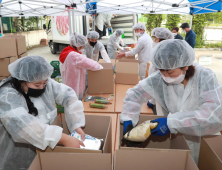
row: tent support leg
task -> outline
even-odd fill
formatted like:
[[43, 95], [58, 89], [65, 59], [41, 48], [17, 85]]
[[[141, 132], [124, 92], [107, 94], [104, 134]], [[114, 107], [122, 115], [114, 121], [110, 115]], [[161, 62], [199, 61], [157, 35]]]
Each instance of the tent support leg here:
[[192, 25], [193, 15], [191, 15], [190, 26], [191, 30], [192, 29]]
[[92, 19], [92, 30], [95, 31], [95, 16], [93, 14]]

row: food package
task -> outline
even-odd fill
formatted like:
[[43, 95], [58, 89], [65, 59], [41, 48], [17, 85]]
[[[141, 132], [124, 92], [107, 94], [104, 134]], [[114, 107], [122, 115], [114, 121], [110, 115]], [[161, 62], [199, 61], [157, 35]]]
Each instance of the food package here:
[[[102, 139], [98, 139], [86, 134], [85, 135], [85, 140], [83, 142], [85, 146], [86, 147], [80, 146], [81, 149], [89, 149], [96, 150], [100, 150], [102, 145], [103, 140]], [[71, 134], [71, 136], [76, 138], [80, 140], [81, 142], [82, 140], [81, 135], [75, 131]]]
[[144, 142], [151, 134], [151, 130], [157, 127], [158, 123], [153, 123], [149, 121], [151, 120], [148, 120], [146, 121], [132, 129], [131, 131], [127, 132], [124, 136], [125, 139], [129, 141], [136, 142]]
[[89, 106], [92, 108], [95, 108], [104, 109], [109, 107], [102, 104], [90, 103], [89, 102]]

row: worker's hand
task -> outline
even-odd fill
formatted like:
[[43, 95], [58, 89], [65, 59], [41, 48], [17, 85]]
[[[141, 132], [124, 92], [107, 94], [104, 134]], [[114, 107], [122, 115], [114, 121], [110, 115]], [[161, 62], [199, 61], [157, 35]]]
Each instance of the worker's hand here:
[[119, 54], [118, 52], [117, 58], [121, 59], [121, 58], [125, 56], [125, 53], [124, 52], [120, 52]]
[[85, 139], [85, 134], [81, 127], [80, 127], [75, 130], [75, 131], [81, 135], [82, 141], [86, 140]]
[[85, 147], [85, 146], [82, 141], [81, 141], [74, 137], [72, 137], [63, 133], [62, 132], [62, 136], [59, 142], [61, 144], [66, 147], [80, 148], [80, 145], [84, 147]]
[[150, 121], [153, 123], [157, 122], [158, 123], [157, 127], [152, 130], [151, 129], [151, 133], [155, 136], [162, 136], [166, 135], [170, 132], [168, 127], [167, 124], [167, 119], [165, 116], [164, 118], [160, 118]]
[[130, 132], [133, 128], [132, 121], [130, 120], [128, 121], [124, 121], [124, 125], [123, 134], [124, 136], [129, 130]]

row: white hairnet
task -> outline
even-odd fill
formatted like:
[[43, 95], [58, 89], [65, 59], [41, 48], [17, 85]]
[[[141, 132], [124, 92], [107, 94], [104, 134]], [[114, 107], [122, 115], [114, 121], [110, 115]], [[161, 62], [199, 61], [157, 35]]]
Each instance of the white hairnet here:
[[146, 28], [144, 24], [142, 23], [139, 23], [135, 24], [132, 28], [134, 29], [132, 30], [138, 29], [142, 29], [146, 30]]
[[177, 68], [188, 66], [192, 65], [194, 60], [195, 60], [195, 53], [193, 49], [186, 41], [177, 39], [168, 39], [170, 40], [166, 40], [162, 41], [155, 47], [151, 57], [151, 61], [153, 64], [153, 65], [159, 69], [170, 70]]
[[89, 32], [86, 37], [90, 39], [99, 39], [99, 33], [95, 31], [89, 31]]
[[53, 72], [53, 68], [54, 69], [50, 64], [44, 57], [38, 56], [27, 56], [23, 58], [21, 58], [19, 59], [14, 62], [8, 66], [9, 71], [12, 77], [17, 78], [15, 79], [22, 80], [28, 82], [40, 81], [45, 80], [51, 76]]
[[123, 29], [118, 29], [115, 31], [118, 35], [122, 35], [124, 33]]
[[156, 37], [157, 38], [166, 40], [167, 39], [174, 39], [174, 37], [171, 31], [167, 28], [157, 27], [158, 28], [154, 28], [152, 31], [151, 35]]
[[72, 34], [70, 38], [70, 45], [73, 46], [77, 47], [81, 47], [88, 43], [87, 38], [83, 35], [75, 32], [75, 33]]

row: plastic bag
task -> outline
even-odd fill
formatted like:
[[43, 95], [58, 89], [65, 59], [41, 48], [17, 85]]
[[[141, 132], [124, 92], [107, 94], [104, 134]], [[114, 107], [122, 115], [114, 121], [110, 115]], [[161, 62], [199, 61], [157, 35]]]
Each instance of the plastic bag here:
[[84, 102], [89, 101], [94, 101], [96, 99], [107, 100], [107, 98], [97, 96], [93, 96], [87, 95], [85, 99], [84, 98]]
[[151, 129], [153, 129], [157, 127], [158, 123], [151, 123], [149, 119], [148, 121], [146, 121], [132, 129], [132, 130], [128, 132], [124, 135], [124, 139], [129, 140], [127, 141], [138, 142], [144, 142], [151, 134]]

